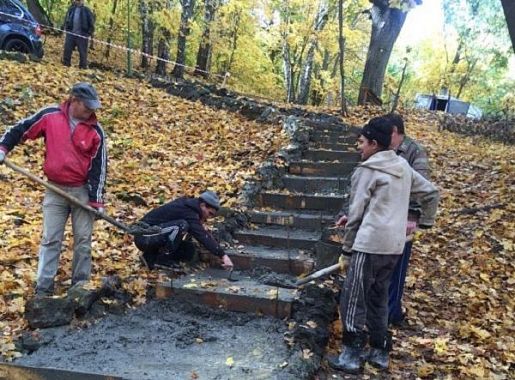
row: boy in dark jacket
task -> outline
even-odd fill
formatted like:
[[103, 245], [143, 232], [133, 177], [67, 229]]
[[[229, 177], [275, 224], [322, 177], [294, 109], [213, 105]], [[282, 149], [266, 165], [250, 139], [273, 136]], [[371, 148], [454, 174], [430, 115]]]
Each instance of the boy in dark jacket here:
[[204, 227], [203, 223], [208, 219], [214, 217], [220, 206], [219, 198], [213, 191], [206, 191], [197, 198], [182, 197], [157, 208], [151, 211], [143, 217], [142, 222], [152, 226], [158, 226], [163, 229], [157, 234], [139, 236], [135, 238], [135, 244], [143, 253], [141, 257], [143, 262], [149, 269], [153, 269], [155, 265], [168, 266], [175, 260], [187, 260], [192, 258], [195, 251], [193, 243], [186, 237], [188, 233], [204, 246], [213, 254], [221, 258], [225, 269], [231, 269], [233, 264], [220, 245]]

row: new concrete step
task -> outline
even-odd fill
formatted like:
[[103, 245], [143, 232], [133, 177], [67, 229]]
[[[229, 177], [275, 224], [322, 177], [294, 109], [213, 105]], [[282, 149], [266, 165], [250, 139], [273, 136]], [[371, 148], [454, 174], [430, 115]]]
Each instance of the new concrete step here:
[[303, 228], [315, 230], [332, 225], [334, 222], [335, 217], [334, 212], [327, 213], [322, 211], [280, 211], [274, 210], [268, 211], [254, 210], [247, 213], [249, 214], [251, 223], [258, 224], [265, 224], [289, 226], [295, 226], [299, 228]]
[[330, 193], [337, 193], [342, 194], [347, 191], [350, 180], [349, 176], [339, 177], [308, 176], [287, 174], [283, 176], [282, 180], [284, 185], [284, 188], [291, 192], [312, 193], [321, 193], [325, 194]]
[[238, 247], [227, 249], [226, 252], [230, 257], [234, 265], [236, 270], [248, 270], [259, 267], [267, 267], [278, 273], [288, 273], [297, 276], [313, 271], [314, 261], [304, 251], [297, 249], [287, 249], [273, 248], [261, 246], [238, 246]]
[[340, 122], [332, 121], [321, 121], [307, 120], [307, 118], [304, 122], [307, 126], [312, 127], [316, 131], [333, 131], [341, 133], [347, 133], [351, 130], [349, 126]]
[[350, 175], [357, 164], [357, 162], [323, 162], [301, 161], [294, 162], [290, 162], [289, 169], [290, 174], [313, 176], [320, 176], [324, 177], [333, 176], [342, 177]]
[[235, 232], [234, 237], [240, 244], [249, 245], [260, 245], [270, 247], [276, 247], [289, 249], [296, 248], [307, 250], [312, 249], [321, 236], [321, 232], [280, 226], [268, 226], [255, 229], [243, 229]]
[[291, 313], [292, 303], [295, 298], [295, 290], [276, 287], [261, 284], [251, 278], [238, 275], [238, 282], [229, 281], [229, 272], [222, 270], [209, 268], [203, 271], [166, 282], [158, 283], [156, 287], [156, 294], [158, 298], [168, 298], [173, 297], [191, 302], [232, 311], [246, 312], [273, 316], [279, 318], [288, 318]]
[[276, 209], [295, 209], [318, 210], [331, 210], [340, 209], [343, 203], [344, 199], [343, 195], [320, 195], [297, 193], [289, 194], [266, 192], [261, 192], [257, 198], [257, 203], [263, 207], [270, 207]]
[[304, 152], [303, 158], [307, 160], [318, 161], [339, 161], [346, 162], [344, 161], [358, 162], [360, 159], [360, 154], [357, 152], [341, 150], [341, 151], [336, 150], [316, 149], [309, 149]]
[[311, 149], [323, 149], [327, 150], [346, 151], [355, 151], [356, 147], [356, 143], [344, 143], [324, 142], [310, 142], [309, 147]]

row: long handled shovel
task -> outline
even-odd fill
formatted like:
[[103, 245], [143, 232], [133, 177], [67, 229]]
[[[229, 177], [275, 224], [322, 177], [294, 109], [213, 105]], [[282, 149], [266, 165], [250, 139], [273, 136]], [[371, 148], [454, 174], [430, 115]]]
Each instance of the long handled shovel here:
[[142, 235], [156, 233], [156, 228], [151, 227], [147, 230], [140, 227], [130, 227], [88, 205], [81, 202], [76, 198], [68, 194], [64, 191], [56, 186], [53, 185], [35, 175], [11, 162], [6, 157], [3, 162], [8, 167], [17, 172], [22, 174], [61, 196], [71, 203], [84, 209], [92, 213], [97, 217], [106, 221], [124, 231], [125, 233], [133, 235]]
[[301, 285], [305, 284], [313, 280], [329, 274], [339, 270], [342, 264], [338, 263], [331, 266], [324, 268], [313, 273], [305, 277], [298, 280], [295, 284], [297, 287]]

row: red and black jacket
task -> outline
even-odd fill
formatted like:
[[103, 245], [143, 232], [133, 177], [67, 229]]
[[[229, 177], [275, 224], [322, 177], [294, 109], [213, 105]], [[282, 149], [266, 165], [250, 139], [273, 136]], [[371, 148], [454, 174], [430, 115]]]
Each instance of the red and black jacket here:
[[21, 121], [6, 131], [0, 139], [0, 149], [6, 153], [13, 149], [17, 144], [28, 139], [44, 138], [46, 149], [43, 171], [49, 180], [59, 185], [76, 187], [88, 184], [90, 204], [95, 207], [103, 207], [103, 196], [107, 172], [107, 156], [104, 132], [98, 123], [94, 113], [89, 120], [80, 122], [72, 133], [68, 116], [69, 102], [65, 102], [59, 106], [52, 106], [44, 108], [35, 114]]

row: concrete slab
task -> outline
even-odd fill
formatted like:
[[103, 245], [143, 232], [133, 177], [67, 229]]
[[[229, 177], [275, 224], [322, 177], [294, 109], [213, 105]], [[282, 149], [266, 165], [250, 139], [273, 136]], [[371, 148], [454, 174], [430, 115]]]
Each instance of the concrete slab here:
[[319, 131], [336, 131], [342, 133], [348, 133], [350, 129], [348, 125], [338, 122], [317, 121], [305, 119], [304, 122], [306, 125], [312, 127], [314, 130]]
[[245, 229], [237, 231], [234, 234], [235, 239], [237, 239], [240, 244], [251, 245], [261, 245], [271, 247], [288, 248], [286, 249], [297, 248], [308, 250], [313, 248], [315, 244], [321, 237], [321, 232], [301, 229], [295, 229], [276, 226], [268, 226], [255, 229]]
[[294, 175], [288, 174], [283, 176], [282, 180], [284, 185], [284, 188], [292, 192], [311, 193], [319, 193], [323, 194], [332, 193], [344, 194], [348, 189], [350, 178], [347, 176], [341, 177], [333, 176], [335, 177], [312, 176]]
[[258, 204], [264, 207], [271, 207], [277, 209], [295, 209], [318, 210], [340, 210], [344, 200], [343, 195], [330, 195], [298, 194], [288, 194], [263, 192], [258, 195]]
[[181, 299], [186, 299], [191, 302], [232, 311], [246, 312], [272, 316], [279, 318], [288, 318], [291, 313], [291, 308], [296, 294], [296, 290], [282, 288], [260, 284], [248, 277], [240, 277], [238, 282], [232, 282], [227, 279], [228, 271], [213, 269], [208, 269], [201, 272], [172, 280], [169, 284], [172, 296]]
[[322, 211], [312, 211], [308, 210], [302, 211], [281, 211], [275, 210], [267, 211], [255, 210], [248, 212], [251, 222], [257, 224], [267, 224], [289, 226], [295, 226], [299, 228], [316, 229], [331, 225], [334, 221], [334, 212], [326, 213]]
[[357, 164], [357, 162], [322, 162], [300, 161], [290, 162], [289, 169], [289, 173], [292, 174], [314, 176], [336, 176], [341, 177], [350, 175]]
[[297, 276], [312, 271], [314, 264], [314, 260], [301, 250], [297, 249], [285, 249], [273, 248], [262, 246], [240, 246], [233, 248], [227, 249], [226, 252], [231, 258], [237, 270], [248, 270], [262, 266], [267, 267], [278, 273], [288, 273]]
[[303, 158], [313, 161], [339, 161], [346, 162], [344, 161], [358, 162], [360, 159], [360, 154], [356, 152], [350, 151], [341, 150], [341, 151], [336, 150], [316, 149], [310, 149], [304, 152]]
[[352, 135], [343, 135], [339, 133], [317, 132], [313, 132], [310, 136], [310, 141], [316, 142], [327, 143], [353, 144], [355, 144], [358, 136]]

